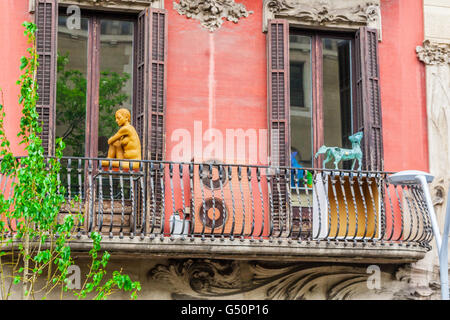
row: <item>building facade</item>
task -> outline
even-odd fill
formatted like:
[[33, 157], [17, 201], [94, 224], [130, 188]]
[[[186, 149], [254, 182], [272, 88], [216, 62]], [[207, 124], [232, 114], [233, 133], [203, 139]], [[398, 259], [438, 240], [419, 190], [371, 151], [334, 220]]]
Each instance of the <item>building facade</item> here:
[[[66, 199], [80, 195], [80, 209], [85, 215], [85, 224], [77, 226], [72, 249], [79, 253], [81, 271], [93, 230], [104, 234], [103, 247], [113, 254], [112, 266], [120, 266], [144, 287], [139, 297], [151, 299], [437, 299], [440, 295], [437, 261], [428, 213], [421, 190], [414, 185], [398, 186], [391, 184], [388, 176], [404, 169], [430, 172], [436, 177], [432, 188], [439, 219], [443, 225], [448, 181], [448, 135], [447, 131], [449, 36], [444, 33], [450, 12], [449, 4], [435, 0], [214, 0], [5, 0], [0, 3], [3, 26], [0, 36], [9, 47], [0, 53], [4, 62], [0, 79], [6, 107], [6, 130], [9, 137], [15, 137], [21, 114], [17, 102], [19, 69], [16, 65], [28, 46], [20, 25], [25, 20], [37, 22], [37, 48], [40, 55], [38, 108], [44, 129], [42, 139], [48, 157], [54, 155], [54, 139], [61, 136], [67, 145], [62, 161], [61, 181], [66, 187]], [[135, 168], [101, 165], [108, 153], [108, 138], [118, 130], [113, 114], [120, 108], [127, 108], [140, 139], [142, 159]], [[19, 156], [23, 151], [13, 139], [13, 149]], [[322, 153], [322, 145], [341, 148]], [[61, 216], [71, 213], [68, 207], [62, 207]]]

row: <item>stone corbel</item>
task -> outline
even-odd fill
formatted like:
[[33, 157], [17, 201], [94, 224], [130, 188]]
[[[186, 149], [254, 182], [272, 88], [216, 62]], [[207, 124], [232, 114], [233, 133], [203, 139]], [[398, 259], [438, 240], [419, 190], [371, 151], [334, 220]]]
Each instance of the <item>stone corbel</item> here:
[[423, 45], [416, 47], [416, 52], [419, 60], [423, 62], [427, 65], [439, 65], [450, 64], [450, 43], [439, 43], [433, 42], [429, 40], [424, 40]]
[[327, 0], [264, 0], [263, 7], [263, 32], [267, 32], [267, 24], [269, 19], [274, 19], [279, 18], [288, 20], [290, 24], [310, 28], [316, 28], [328, 30], [356, 30], [362, 26], [366, 26], [378, 29], [379, 39], [381, 40], [382, 31], [381, 24], [381, 19], [380, 0], [337, 0], [333, 1]]
[[178, 2], [173, 2], [173, 7], [180, 15], [184, 15], [188, 18], [196, 19], [200, 22], [202, 26], [212, 32], [213, 32], [220, 28], [224, 21], [224, 19], [237, 23], [242, 18], [247, 17], [254, 12], [248, 11], [244, 5], [233, 0], [181, 0]]

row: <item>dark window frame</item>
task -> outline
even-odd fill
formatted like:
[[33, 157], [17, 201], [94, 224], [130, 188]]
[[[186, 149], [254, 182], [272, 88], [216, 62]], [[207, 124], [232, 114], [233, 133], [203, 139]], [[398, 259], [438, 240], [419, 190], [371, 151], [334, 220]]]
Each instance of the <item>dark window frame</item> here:
[[[88, 47], [87, 58], [88, 68], [87, 72], [86, 113], [86, 122], [85, 149], [84, 156], [96, 158], [98, 155], [98, 143], [99, 109], [98, 103], [99, 99], [100, 63], [100, 39], [101, 25], [100, 21], [103, 19], [111, 19], [132, 22], [134, 27], [133, 42], [133, 73], [132, 77], [133, 87], [133, 91], [132, 108], [134, 109], [136, 104], [136, 72], [137, 68], [136, 63], [137, 50], [136, 46], [136, 42], [138, 38], [138, 27], [137, 29], [138, 14], [130, 13], [117, 13], [85, 9], [80, 17], [88, 19]], [[61, 15], [66, 15], [67, 7], [64, 5], [58, 5], [58, 17]], [[132, 110], [133, 115], [135, 110]]]
[[[312, 123], [313, 163], [313, 167], [320, 168], [322, 165], [324, 155], [321, 155], [317, 158], [314, 157], [315, 154], [324, 143], [324, 115], [323, 92], [323, 60], [322, 39], [327, 38], [350, 40], [352, 50], [351, 54], [352, 76], [351, 82], [352, 92], [352, 128], [356, 128], [356, 110], [354, 103], [356, 96], [356, 54], [355, 50], [356, 40], [356, 32], [352, 31], [347, 32], [337, 31], [330, 31], [311, 29], [305, 29], [295, 26], [289, 25], [289, 35], [294, 35], [307, 36], [311, 38], [311, 67], [312, 113]], [[289, 137], [289, 142], [291, 145], [291, 140]], [[289, 151], [291, 146], [287, 146]]]

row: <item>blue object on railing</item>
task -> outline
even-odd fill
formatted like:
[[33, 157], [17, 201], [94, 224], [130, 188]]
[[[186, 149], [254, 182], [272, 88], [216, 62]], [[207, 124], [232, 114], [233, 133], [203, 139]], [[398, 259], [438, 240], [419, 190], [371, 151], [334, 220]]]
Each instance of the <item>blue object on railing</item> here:
[[[295, 182], [297, 178], [299, 188], [303, 183], [304, 170], [296, 170], [291, 170], [291, 187], [295, 188], [296, 187]], [[299, 152], [291, 152], [291, 167], [294, 168], [303, 168], [298, 162], [296, 158], [295, 158], [298, 153]], [[295, 177], [295, 175], [296, 171], [297, 171], [297, 177]]]

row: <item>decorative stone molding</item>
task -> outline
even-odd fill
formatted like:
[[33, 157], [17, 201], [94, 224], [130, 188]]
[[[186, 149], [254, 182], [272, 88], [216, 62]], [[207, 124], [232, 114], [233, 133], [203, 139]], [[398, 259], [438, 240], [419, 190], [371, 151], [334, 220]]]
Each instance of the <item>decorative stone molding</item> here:
[[349, 29], [353, 30], [363, 26], [378, 28], [380, 40], [381, 38], [381, 13], [379, 0], [372, 1], [362, 0], [338, 0], [334, 1], [326, 0], [264, 0], [263, 9], [263, 31], [267, 31], [267, 23], [269, 19], [281, 18], [286, 19], [292, 24], [302, 26], [342, 30]]
[[149, 7], [160, 8], [164, 8], [164, 0], [59, 0], [58, 3], [61, 4], [74, 5], [78, 5], [82, 8], [88, 8], [103, 9], [112, 10], [135, 11], [140, 11], [145, 9]]
[[158, 265], [149, 271], [148, 276], [154, 280], [161, 281], [176, 295], [180, 295], [188, 297], [215, 296], [228, 295], [233, 292], [236, 293], [240, 292], [239, 285], [240, 272], [239, 263], [235, 261], [225, 260], [195, 259], [189, 259], [185, 260], [169, 260], [169, 265]]
[[173, 299], [258, 299], [281, 300], [316, 299], [337, 300], [354, 299], [429, 299], [439, 294], [438, 288], [430, 282], [417, 283], [411, 279], [411, 274], [419, 272], [408, 266], [397, 268], [374, 265], [320, 264], [306, 263], [250, 261], [195, 259], [176, 260], [171, 258], [166, 264], [155, 265], [147, 274], [148, 278], [158, 283], [170, 292]]
[[238, 23], [239, 19], [247, 17], [254, 12], [252, 11], [248, 11], [243, 4], [237, 3], [233, 0], [180, 0], [180, 3], [173, 2], [174, 9], [181, 15], [184, 15], [188, 18], [199, 20], [202, 26], [212, 32], [213, 32], [220, 28], [224, 21], [223, 19], [226, 19], [235, 23]]
[[436, 43], [429, 40], [424, 40], [423, 46], [417, 46], [416, 49], [417, 55], [420, 61], [421, 61], [428, 65], [432, 65], [449, 64], [450, 62], [450, 44], [446, 43]]

